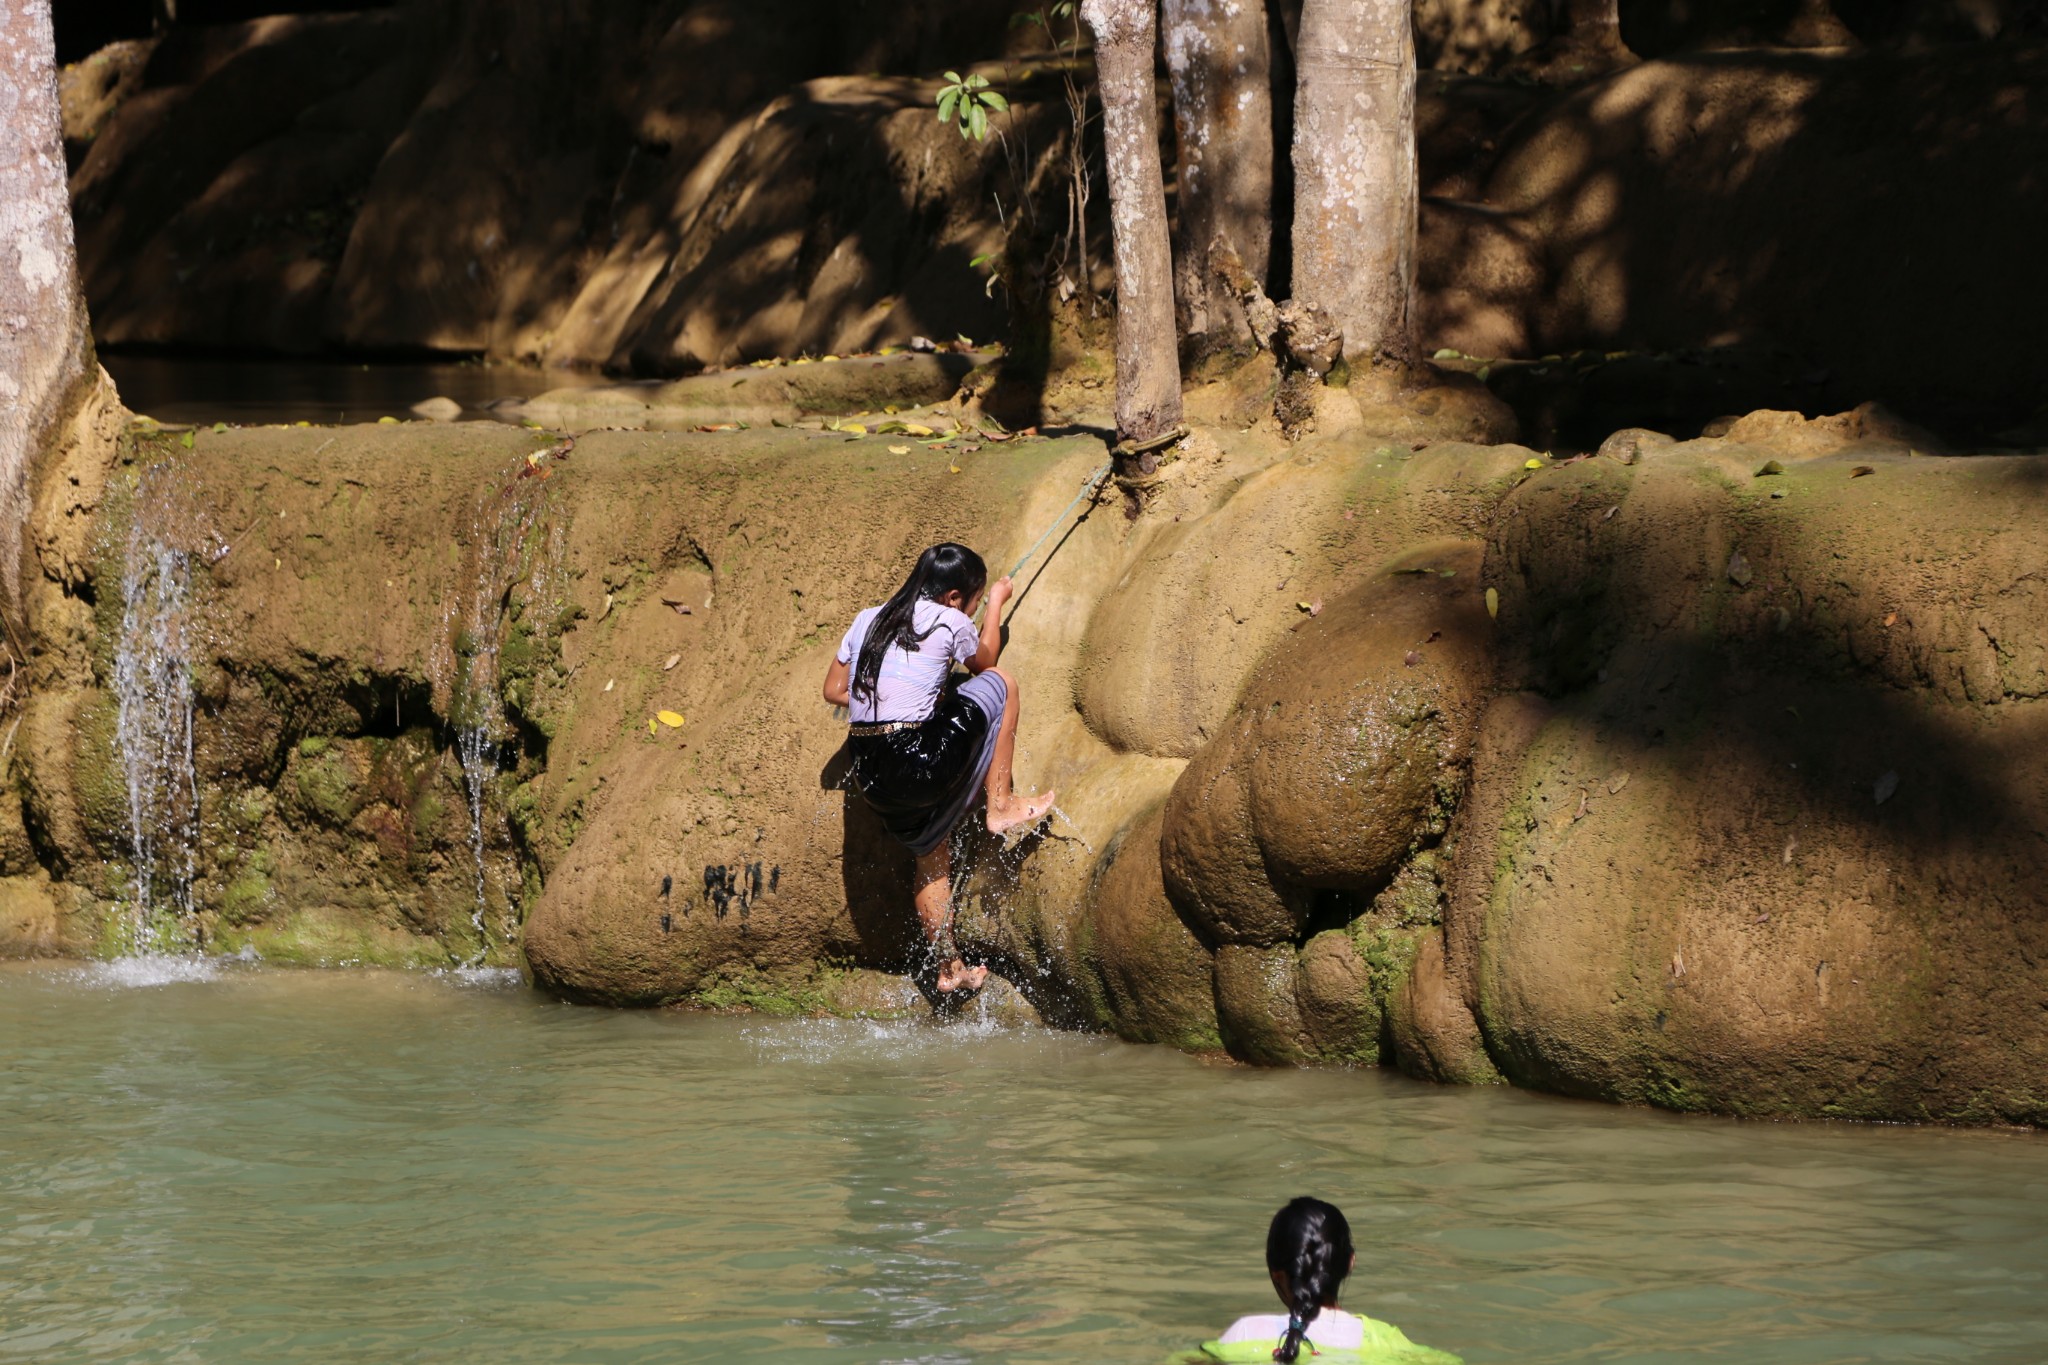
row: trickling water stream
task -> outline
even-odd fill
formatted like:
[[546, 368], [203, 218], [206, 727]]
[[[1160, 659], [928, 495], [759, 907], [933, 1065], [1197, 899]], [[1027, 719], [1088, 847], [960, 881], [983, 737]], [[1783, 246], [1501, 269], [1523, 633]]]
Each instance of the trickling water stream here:
[[125, 784], [132, 874], [126, 949], [142, 953], [178, 951], [192, 947], [192, 889], [197, 861], [199, 797], [193, 745], [194, 698], [190, 668], [196, 626], [192, 594], [193, 552], [173, 544], [173, 469], [160, 465], [146, 472], [140, 483], [124, 549], [121, 586], [123, 610], [111, 681], [118, 708], [116, 743]]
[[[481, 497], [465, 532], [457, 579], [444, 608], [445, 653], [437, 659], [437, 671], [448, 691], [447, 701], [468, 809], [475, 898], [472, 922], [477, 944], [474, 959], [481, 962], [490, 945], [489, 898], [485, 824], [490, 782], [500, 768], [508, 728], [502, 646], [513, 615], [540, 607], [556, 589], [562, 549], [560, 527], [549, 519], [546, 481], [551, 471], [543, 457], [516, 465], [502, 486]], [[545, 610], [536, 610], [527, 626], [530, 639], [549, 630]]]

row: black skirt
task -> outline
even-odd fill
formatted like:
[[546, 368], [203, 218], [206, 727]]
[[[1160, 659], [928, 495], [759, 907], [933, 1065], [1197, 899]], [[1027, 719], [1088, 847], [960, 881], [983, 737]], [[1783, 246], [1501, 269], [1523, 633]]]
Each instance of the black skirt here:
[[849, 744], [855, 786], [892, 834], [920, 856], [938, 847], [972, 804], [987, 776], [1007, 691], [998, 675], [988, 672], [944, 690], [931, 718], [919, 724], [878, 734], [850, 733]]

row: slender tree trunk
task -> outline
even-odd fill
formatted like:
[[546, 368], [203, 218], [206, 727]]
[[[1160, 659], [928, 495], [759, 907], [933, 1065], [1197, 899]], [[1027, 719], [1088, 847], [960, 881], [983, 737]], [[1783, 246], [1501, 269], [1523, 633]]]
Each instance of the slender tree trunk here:
[[1271, 69], [1264, 0], [1162, 0], [1164, 50], [1173, 93], [1178, 150], [1178, 239], [1173, 249], [1178, 320], [1183, 337], [1215, 336], [1230, 344], [1250, 337], [1232, 293], [1218, 289], [1209, 254], [1220, 235], [1235, 252], [1244, 272], [1263, 286], [1270, 260], [1273, 187]]
[[1153, 0], [1085, 0], [1081, 13], [1095, 36], [1098, 83], [1103, 110], [1105, 157], [1110, 193], [1117, 294], [1116, 421], [1120, 441], [1140, 444], [1160, 438], [1180, 425], [1182, 412], [1168, 224], [1159, 150], [1154, 65], [1156, 34]]
[[1352, 367], [1383, 362], [1405, 365], [1413, 360], [1411, 314], [1418, 204], [1414, 119], [1416, 75], [1410, 0], [1305, 0], [1300, 21], [1293, 163], [1296, 176], [1292, 294], [1295, 305], [1319, 312], [1342, 338], [1342, 352]]
[[21, 580], [24, 531], [29, 512], [30, 478], [36, 458], [84, 394], [93, 366], [85, 306], [78, 278], [61, 130], [50, 0], [0, 0], [0, 609], [18, 621], [22, 607]]
[[1622, 0], [1565, 0], [1565, 26], [1572, 33], [1600, 43], [1611, 41], [1618, 47], [1622, 41]]
[[[1549, 41], [1533, 55], [1534, 61], [1525, 70], [1541, 79], [1558, 80], [1590, 79], [1637, 60], [1622, 39], [1618, 0], [1551, 0], [1552, 32]], [[1828, 0], [1810, 0], [1814, 4], [1824, 8]]]
[[1620, 37], [1619, 0], [1561, 0], [1561, 26], [1569, 42], [1600, 47], [1611, 46], [1619, 50], [1624, 47]]

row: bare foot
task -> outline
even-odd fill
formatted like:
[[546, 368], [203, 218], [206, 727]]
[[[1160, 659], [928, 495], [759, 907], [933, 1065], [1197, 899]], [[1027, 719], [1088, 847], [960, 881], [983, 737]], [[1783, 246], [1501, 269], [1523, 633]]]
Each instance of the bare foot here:
[[989, 970], [986, 966], [967, 966], [961, 959], [955, 958], [941, 969], [936, 981], [937, 989], [944, 994], [964, 990], [978, 990], [986, 980]]
[[992, 807], [988, 812], [986, 822], [988, 830], [993, 834], [1001, 835], [1020, 827], [1034, 825], [1044, 819], [1053, 806], [1056, 794], [1055, 790], [1050, 789], [1029, 799], [1015, 798], [999, 810]]

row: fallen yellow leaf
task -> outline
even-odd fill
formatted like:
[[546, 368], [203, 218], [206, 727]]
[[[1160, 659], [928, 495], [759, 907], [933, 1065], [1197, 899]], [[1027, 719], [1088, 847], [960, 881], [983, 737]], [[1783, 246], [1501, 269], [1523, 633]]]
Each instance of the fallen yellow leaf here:
[[1499, 595], [1496, 588], [1488, 587], [1485, 591], [1485, 602], [1490, 618], [1497, 618], [1499, 603]]
[[866, 425], [857, 422], [841, 423], [836, 430], [852, 435], [863, 436], [868, 434], [868, 429]]
[[918, 423], [903, 423], [905, 432], [910, 435], [920, 437], [929, 437], [935, 434], [934, 428]]
[[949, 464], [948, 472], [952, 474], [957, 474], [963, 471], [958, 464]]
[[648, 721], [648, 730], [651, 735], [656, 734], [658, 730], [656, 719], [650, 717]]
[[891, 445], [887, 448], [891, 454], [900, 455], [906, 455], [910, 453], [910, 447], [906, 445]]
[[393, 416], [381, 416], [378, 420], [378, 424], [383, 425], [390, 424], [394, 425], [399, 423], [399, 419]]
[[1531, 458], [1525, 462], [1524, 468], [1532, 470], [1540, 469], [1544, 467], [1542, 459], [1536, 458]]
[[676, 712], [666, 709], [657, 712], [656, 719], [670, 728], [678, 728], [684, 724], [684, 717]]

